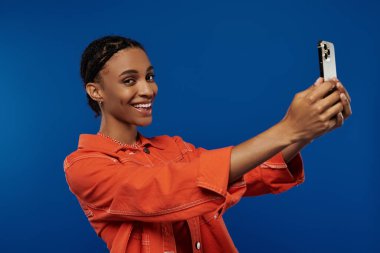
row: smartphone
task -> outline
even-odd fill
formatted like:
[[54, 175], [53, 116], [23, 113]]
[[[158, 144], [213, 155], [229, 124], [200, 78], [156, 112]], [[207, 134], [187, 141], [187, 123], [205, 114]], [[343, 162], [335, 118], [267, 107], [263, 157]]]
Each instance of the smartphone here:
[[[337, 78], [336, 66], [335, 53], [334, 45], [333, 43], [328, 41], [320, 40], [318, 43], [318, 51], [319, 61], [320, 77], [324, 77], [324, 81], [327, 81], [335, 77]], [[325, 97], [329, 95], [337, 89], [335, 88], [328, 93]]]

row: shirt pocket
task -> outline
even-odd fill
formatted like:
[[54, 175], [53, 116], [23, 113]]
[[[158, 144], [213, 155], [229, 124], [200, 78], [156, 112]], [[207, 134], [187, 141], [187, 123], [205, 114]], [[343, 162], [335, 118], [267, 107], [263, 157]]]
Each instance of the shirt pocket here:
[[193, 151], [190, 147], [190, 146], [185, 144], [184, 142], [180, 142], [179, 144], [178, 142], [178, 146], [174, 153], [172, 154], [170, 160], [169, 158], [168, 162], [189, 162], [193, 159], [190, 158], [192, 157], [191, 154]]
[[[126, 153], [124, 156], [122, 156], [118, 159], [120, 163], [127, 165], [136, 166], [143, 166], [148, 167], [152, 166], [153, 163], [149, 160], [150, 159], [143, 154], [142, 153], [144, 151], [141, 151], [141, 153], [138, 152], [131, 154]], [[132, 151], [128, 151], [126, 152], [130, 152]]]
[[155, 164], [166, 165], [170, 163], [174, 163], [178, 162], [183, 161], [184, 157], [182, 153], [178, 152], [174, 152], [168, 153], [167, 152], [163, 153], [153, 153], [149, 154], [151, 159]]

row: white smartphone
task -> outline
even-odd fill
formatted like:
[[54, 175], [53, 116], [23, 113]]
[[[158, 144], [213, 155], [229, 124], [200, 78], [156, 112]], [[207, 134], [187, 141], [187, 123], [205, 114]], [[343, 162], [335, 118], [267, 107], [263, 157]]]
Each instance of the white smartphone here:
[[320, 76], [323, 77], [325, 81], [327, 81], [334, 77], [338, 78], [337, 77], [336, 66], [335, 52], [334, 45], [332, 42], [321, 40], [318, 43], [319, 66], [320, 72]]

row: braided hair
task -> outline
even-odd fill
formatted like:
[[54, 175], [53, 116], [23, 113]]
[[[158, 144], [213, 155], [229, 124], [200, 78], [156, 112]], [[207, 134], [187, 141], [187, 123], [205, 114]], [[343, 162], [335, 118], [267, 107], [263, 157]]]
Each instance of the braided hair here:
[[[91, 42], [86, 48], [82, 54], [81, 59], [80, 68], [80, 72], [83, 83], [85, 89], [87, 83], [92, 82], [99, 80], [99, 73], [102, 69], [105, 64], [114, 54], [120, 50], [127, 48], [139, 48], [145, 51], [144, 47], [138, 42], [130, 38], [114, 35], [110, 35], [99, 38]], [[93, 100], [86, 92], [88, 104], [95, 113], [95, 117], [99, 116], [101, 111], [97, 101]]]

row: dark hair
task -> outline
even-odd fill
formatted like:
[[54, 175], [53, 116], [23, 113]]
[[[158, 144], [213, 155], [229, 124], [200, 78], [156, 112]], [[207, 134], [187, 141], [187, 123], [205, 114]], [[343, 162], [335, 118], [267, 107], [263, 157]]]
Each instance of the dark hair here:
[[[99, 79], [98, 75], [101, 70], [105, 64], [114, 54], [120, 50], [127, 48], [139, 48], [145, 51], [144, 47], [138, 42], [130, 38], [114, 35], [110, 35], [99, 38], [91, 42], [86, 48], [83, 53], [81, 58], [80, 69], [80, 73], [84, 84], [84, 88], [86, 88], [86, 83], [93, 82]], [[99, 116], [101, 111], [97, 101], [93, 100], [86, 92], [88, 103], [91, 108], [95, 113], [95, 117]]]

